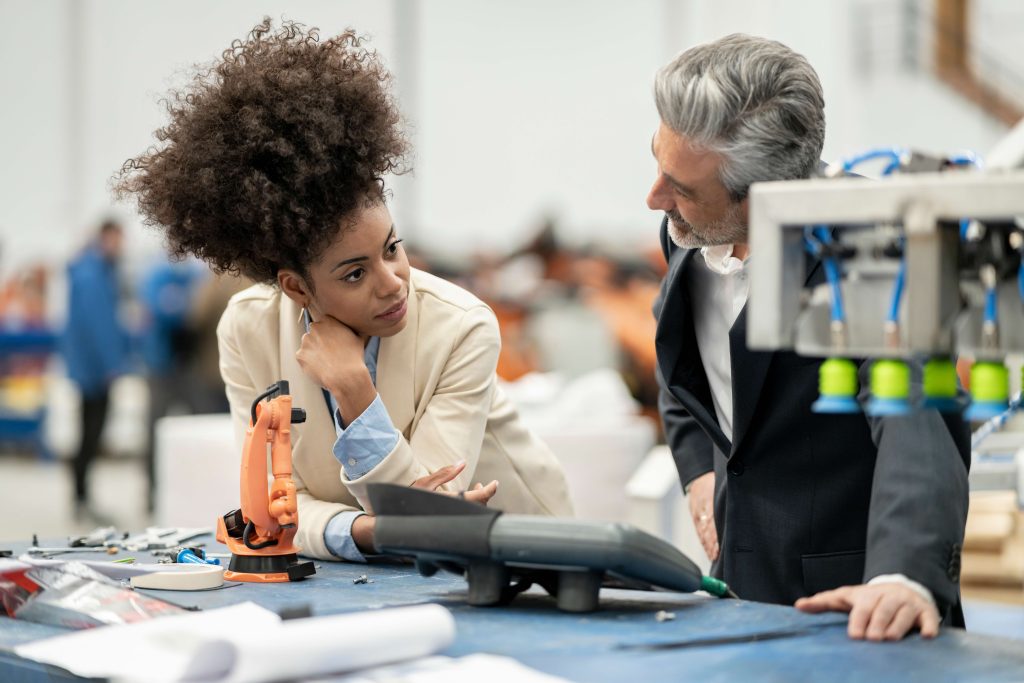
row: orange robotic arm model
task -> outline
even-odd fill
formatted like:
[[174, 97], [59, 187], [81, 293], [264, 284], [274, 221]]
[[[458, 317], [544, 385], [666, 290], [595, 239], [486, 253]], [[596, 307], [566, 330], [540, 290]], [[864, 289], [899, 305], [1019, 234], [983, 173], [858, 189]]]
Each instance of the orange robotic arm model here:
[[[293, 543], [298, 523], [298, 516], [295, 486], [291, 477], [292, 469], [290, 425], [305, 421], [305, 410], [292, 407], [287, 381], [281, 380], [270, 387], [254, 401], [242, 456], [240, 486], [241, 509], [232, 511], [217, 520], [217, 540], [227, 545], [233, 554], [225, 578], [231, 580], [261, 582], [276, 582], [300, 580], [314, 573], [313, 562], [299, 562], [296, 555], [302, 550]], [[268, 492], [268, 447], [273, 475]]]

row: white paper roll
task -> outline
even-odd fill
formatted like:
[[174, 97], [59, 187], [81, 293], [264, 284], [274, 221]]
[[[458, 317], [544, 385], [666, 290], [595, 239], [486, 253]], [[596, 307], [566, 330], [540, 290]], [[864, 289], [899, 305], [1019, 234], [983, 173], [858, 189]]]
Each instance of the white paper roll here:
[[450, 645], [454, 640], [455, 624], [450, 612], [440, 605], [427, 604], [415, 606], [285, 621], [277, 628], [230, 634], [223, 638], [206, 642], [196, 651], [181, 680], [190, 681], [218, 680], [256, 683], [339, 673], [408, 660], [437, 653]]

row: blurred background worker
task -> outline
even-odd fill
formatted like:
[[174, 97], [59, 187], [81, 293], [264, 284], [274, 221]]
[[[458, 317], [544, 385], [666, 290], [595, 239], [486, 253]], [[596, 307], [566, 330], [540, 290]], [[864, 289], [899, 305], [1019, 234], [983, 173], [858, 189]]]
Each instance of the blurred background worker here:
[[149, 401], [146, 441], [145, 465], [147, 485], [147, 512], [154, 513], [157, 482], [156, 453], [158, 420], [169, 415], [222, 413], [229, 410], [218, 366], [216, 325], [231, 296], [250, 284], [246, 279], [228, 274], [216, 275], [196, 260], [173, 261], [163, 256], [144, 274], [139, 290], [139, 301], [142, 311], [141, 352], [146, 371]]
[[148, 272], [141, 283], [139, 295], [143, 310], [142, 353], [146, 368], [149, 391], [149, 411], [147, 435], [146, 469], [148, 484], [147, 510], [152, 512], [154, 508], [155, 470], [154, 466], [155, 432], [156, 421], [168, 414], [174, 404], [180, 404], [190, 412], [195, 412], [186, 364], [193, 351], [194, 337], [187, 323], [190, 305], [194, 292], [207, 272], [196, 262], [172, 262], [161, 258]]
[[68, 266], [69, 295], [67, 324], [62, 347], [68, 375], [80, 391], [80, 443], [73, 461], [75, 513], [78, 518], [87, 517], [101, 523], [104, 517], [89, 503], [88, 476], [90, 467], [98, 452], [109, 405], [111, 385], [116, 378], [128, 370], [130, 347], [128, 335], [119, 318], [120, 289], [118, 271], [124, 240], [122, 227], [111, 219], [102, 224], [95, 239], [89, 243]]

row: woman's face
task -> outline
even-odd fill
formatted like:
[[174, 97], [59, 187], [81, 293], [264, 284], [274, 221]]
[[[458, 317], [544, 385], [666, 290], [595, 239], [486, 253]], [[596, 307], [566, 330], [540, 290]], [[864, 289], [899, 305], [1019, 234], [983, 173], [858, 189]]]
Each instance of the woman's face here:
[[399, 333], [406, 325], [410, 274], [408, 258], [397, 236], [387, 206], [381, 203], [356, 213], [354, 226], [339, 231], [339, 236], [308, 269], [314, 286], [313, 305], [323, 314], [332, 316], [365, 338], [372, 336], [386, 337]]

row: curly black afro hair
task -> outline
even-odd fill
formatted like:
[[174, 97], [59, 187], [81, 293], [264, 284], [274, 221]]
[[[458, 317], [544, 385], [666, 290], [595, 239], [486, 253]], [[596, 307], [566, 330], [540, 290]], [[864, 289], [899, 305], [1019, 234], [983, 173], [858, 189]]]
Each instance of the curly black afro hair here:
[[274, 282], [280, 268], [292, 269], [304, 275], [357, 209], [384, 200], [384, 175], [403, 172], [407, 143], [400, 126], [400, 115], [388, 91], [390, 76], [371, 51], [361, 47], [362, 39], [351, 30], [321, 43], [317, 31], [289, 21], [275, 32], [267, 17], [244, 40], [235, 40], [216, 62], [200, 70], [185, 89], [172, 91], [166, 102], [170, 122], [155, 133], [159, 144], [124, 164], [113, 185], [118, 197], [135, 197], [146, 224], [163, 230], [172, 254], [180, 258], [190, 253], [208, 262], [216, 271], [240, 273], [258, 282]]

